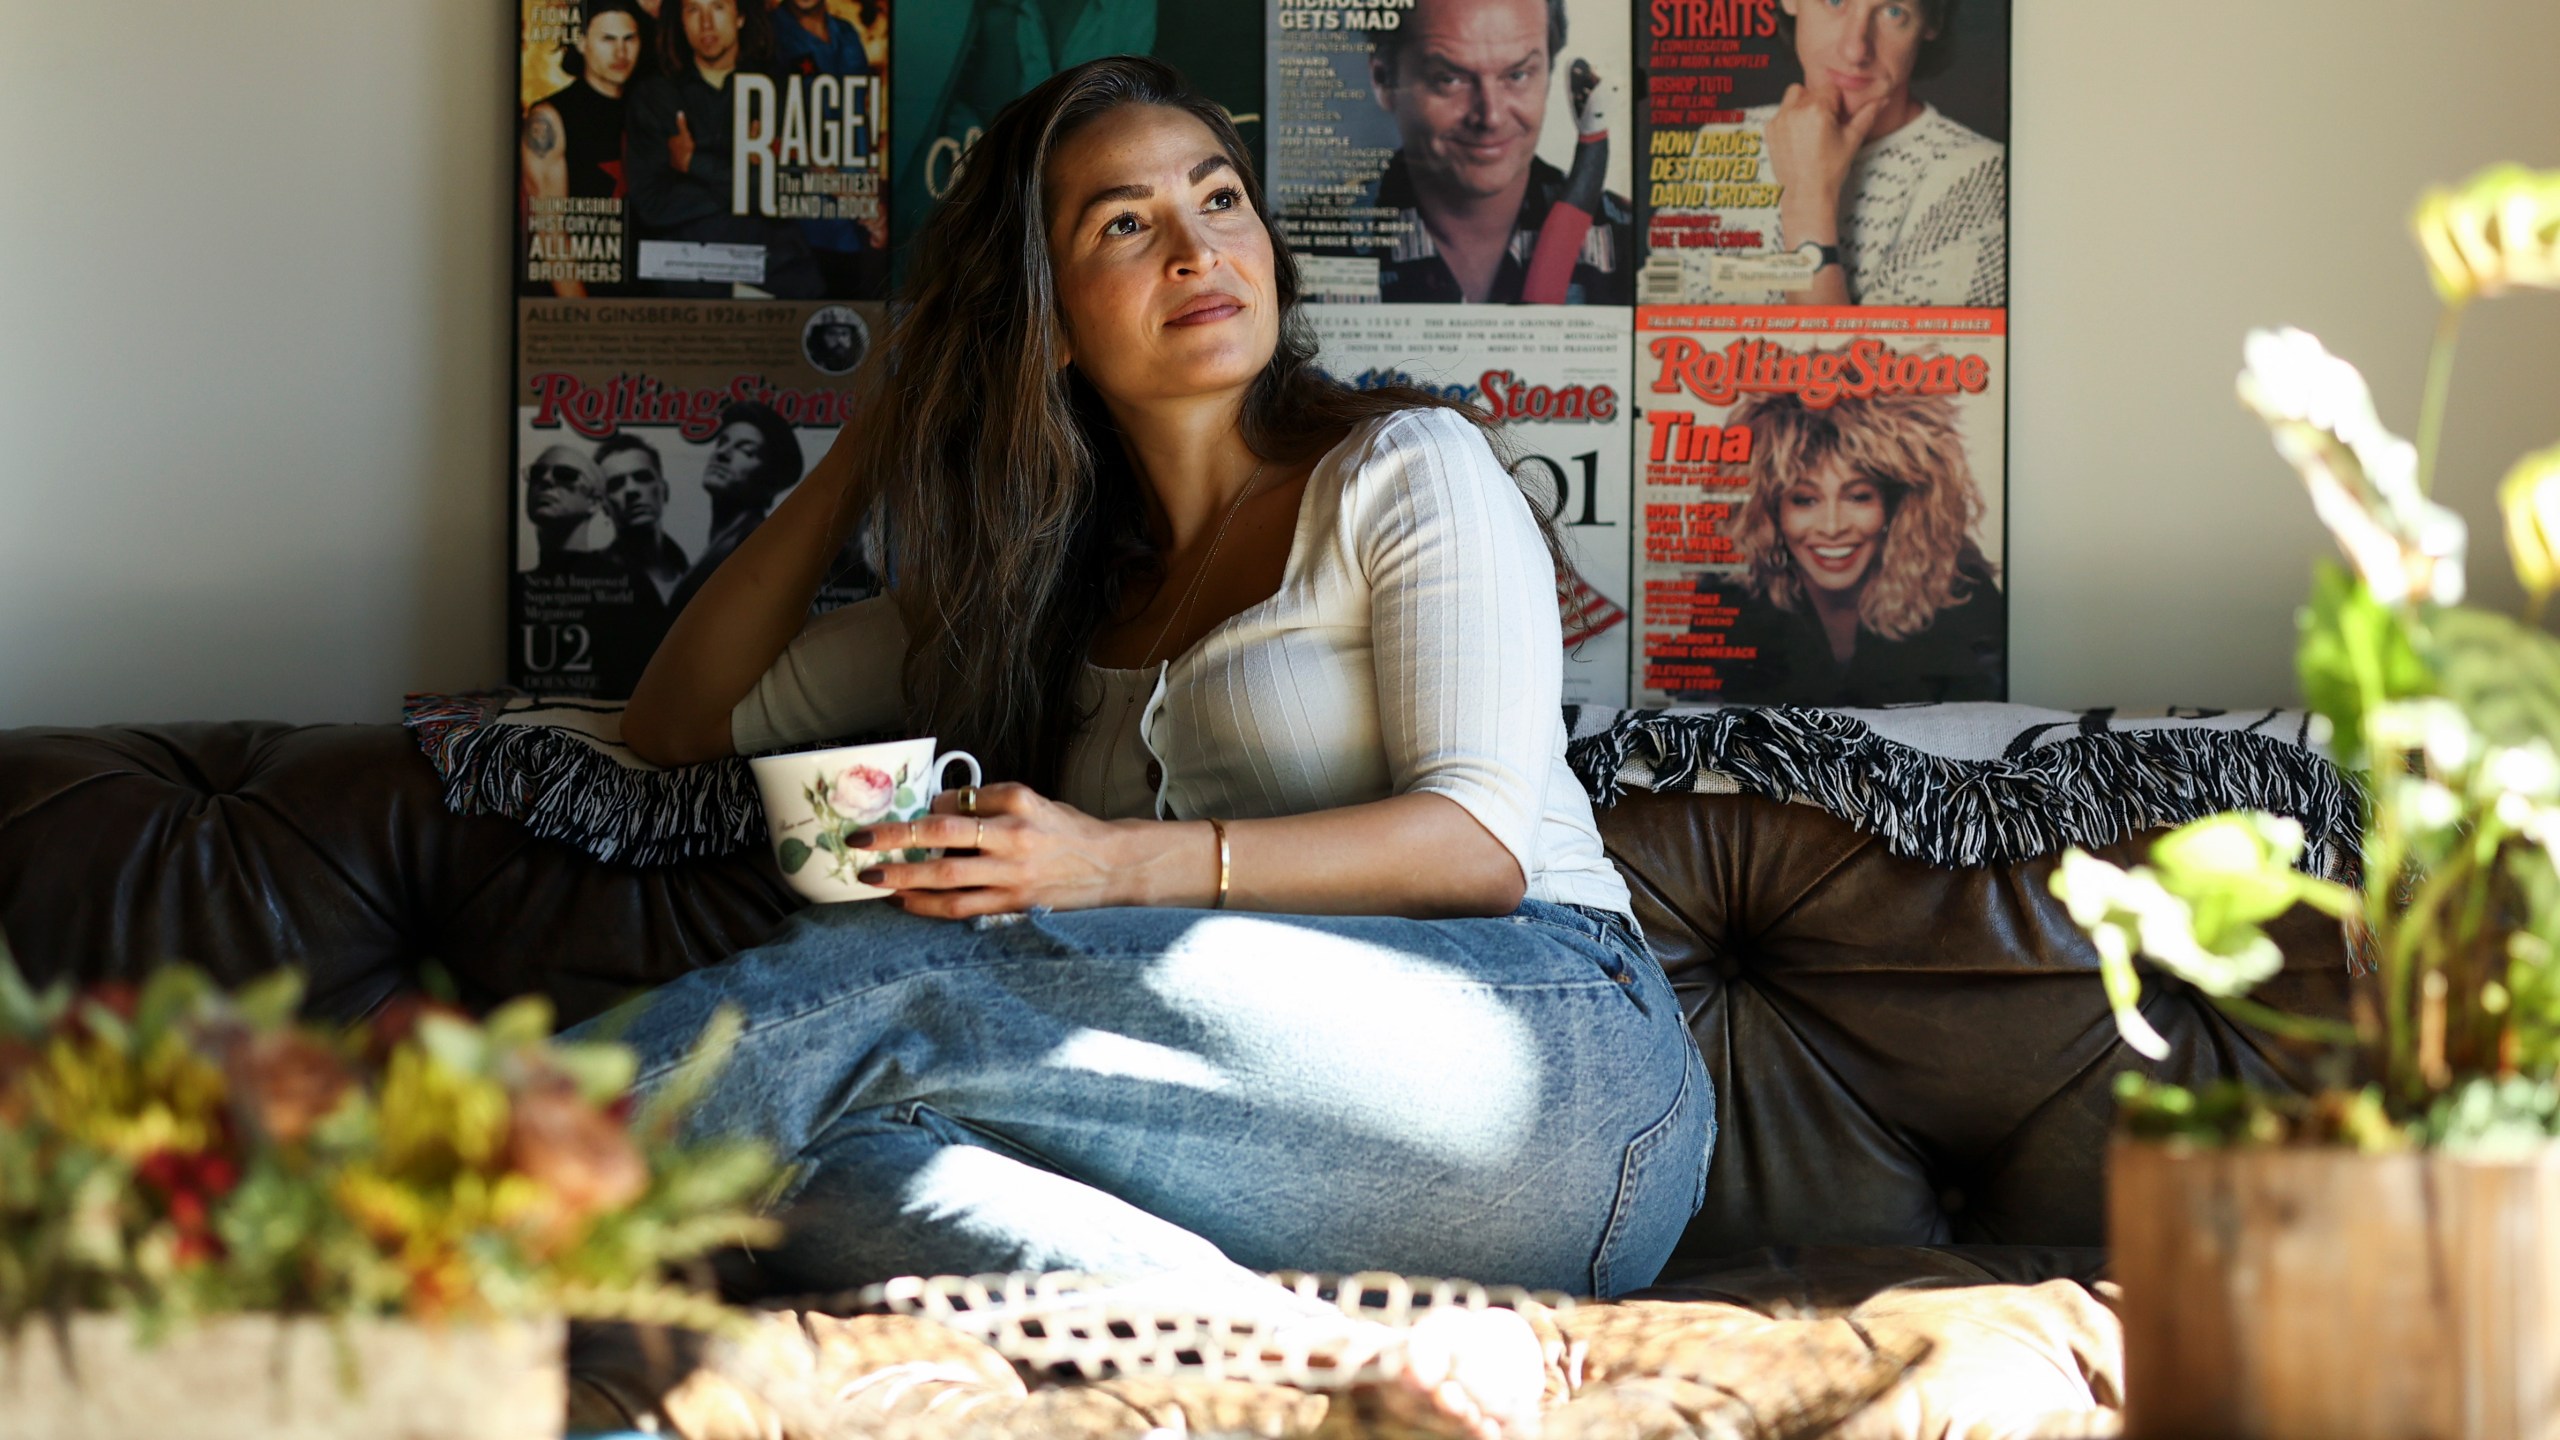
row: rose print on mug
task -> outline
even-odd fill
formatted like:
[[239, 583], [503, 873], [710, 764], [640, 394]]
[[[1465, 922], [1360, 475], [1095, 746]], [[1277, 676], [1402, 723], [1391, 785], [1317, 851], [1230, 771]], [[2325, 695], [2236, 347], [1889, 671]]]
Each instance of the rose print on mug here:
[[809, 818], [786, 828], [796, 833], [803, 825], [816, 827], [808, 839], [788, 832], [778, 845], [777, 860], [786, 876], [795, 875], [821, 852], [831, 859], [834, 879], [843, 880], [881, 856], [912, 862], [929, 858], [933, 852], [919, 847], [896, 852], [867, 852], [849, 845], [850, 834], [879, 821], [912, 821], [928, 808], [902, 764], [893, 776], [871, 765], [854, 764], [832, 774], [817, 770], [802, 790], [811, 812]]
[[895, 778], [870, 765], [856, 764], [844, 768], [826, 788], [825, 807], [864, 824], [887, 815], [895, 804], [902, 803], [895, 796], [906, 779], [903, 768]]
[[883, 861], [914, 862], [935, 858], [940, 852], [929, 847], [877, 852], [855, 846], [851, 836], [876, 824], [915, 821], [929, 811], [946, 765], [964, 763], [972, 786], [980, 782], [978, 762], [963, 751], [936, 755], [931, 738], [759, 757], [750, 761], [764, 802], [776, 865], [793, 889], [816, 901], [872, 899], [890, 892], [855, 879], [859, 872]]

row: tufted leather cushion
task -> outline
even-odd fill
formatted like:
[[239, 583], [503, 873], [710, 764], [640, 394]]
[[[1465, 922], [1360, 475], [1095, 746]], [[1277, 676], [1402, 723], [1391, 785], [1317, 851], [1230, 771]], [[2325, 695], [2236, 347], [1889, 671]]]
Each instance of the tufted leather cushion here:
[[[1718, 1085], [1719, 1131], [1706, 1203], [1677, 1252], [1685, 1260], [1776, 1244], [1992, 1244], [2090, 1246], [2103, 1244], [2103, 1158], [2115, 1073], [2145, 1063], [2119, 1040], [2096, 974], [2096, 956], [2047, 887], [2054, 862], [1944, 870], [1897, 856], [1824, 811], [1749, 797], [1639, 796], [1615, 806], [1602, 827]], [[2281, 1086], [2290, 1074], [2263, 1038], [2229, 1022], [2193, 991], [2151, 973], [2143, 1011], [2174, 1048], [2158, 1074], [2190, 1084], [2228, 1076]], [[2288, 1009], [2345, 1014], [2345, 967], [2340, 941], [2307, 911], [2278, 926], [2289, 971], [2258, 994]], [[2141, 858], [2138, 840], [2100, 852], [2122, 864]]]
[[227, 723], [0, 731], [0, 926], [32, 977], [134, 978], [167, 958], [187, 958], [232, 981], [291, 964], [309, 976], [311, 1010], [333, 1018], [356, 1018], [440, 967], [465, 1003], [482, 1009], [527, 991], [551, 995], [564, 1023], [599, 1011], [625, 995], [758, 942], [797, 904], [761, 850], [730, 860], [648, 871], [605, 866], [498, 817], [456, 817], [444, 809], [433, 773], [401, 727]]
[[[1636, 893], [1640, 918], [1678, 988], [1717, 1085], [1721, 1130], [1706, 1203], [1674, 1262], [1779, 1244], [2102, 1244], [2102, 1158], [2112, 1074], [2137, 1061], [2115, 1038], [2089, 949], [2044, 887], [2050, 863], [1948, 871], [1897, 858], [1824, 812], [1742, 796], [1637, 796], [1604, 816], [1604, 837]], [[131, 978], [176, 955], [234, 981], [289, 963], [309, 975], [314, 1012], [353, 1018], [440, 966], [466, 1003], [484, 1007], [526, 991], [550, 994], [566, 1021], [763, 939], [795, 903], [762, 853], [655, 871], [604, 865], [499, 818], [449, 815], [427, 765], [399, 727], [229, 724], [0, 731], [0, 925], [33, 977]], [[2184, 989], [2153, 976], [2145, 1011], [2175, 1048], [2166, 1075], [2281, 1080], [2280, 1058]], [[2292, 968], [2265, 996], [2291, 1008], [2344, 1014], [2343, 957], [2333, 932], [2300, 915], [2281, 932]]]

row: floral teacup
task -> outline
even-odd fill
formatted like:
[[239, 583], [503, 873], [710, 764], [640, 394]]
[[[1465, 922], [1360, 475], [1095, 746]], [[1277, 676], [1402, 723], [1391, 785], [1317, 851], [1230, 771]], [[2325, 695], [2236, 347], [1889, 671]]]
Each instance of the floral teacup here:
[[980, 763], [965, 751], [937, 754], [930, 737], [759, 757], [748, 762], [759, 786], [776, 862], [793, 890], [816, 902], [875, 899], [892, 893], [854, 878], [876, 862], [932, 859], [941, 851], [921, 848], [883, 852], [855, 848], [848, 837], [877, 823], [911, 821], [925, 814], [942, 787], [941, 778], [949, 763], [965, 763], [970, 786], [981, 784]]

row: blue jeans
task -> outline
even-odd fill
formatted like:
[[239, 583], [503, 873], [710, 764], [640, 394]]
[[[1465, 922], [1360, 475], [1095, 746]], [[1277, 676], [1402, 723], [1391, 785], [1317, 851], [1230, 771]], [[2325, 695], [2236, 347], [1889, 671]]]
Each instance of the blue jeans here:
[[770, 943], [680, 979], [571, 1033], [614, 1034], [640, 1052], [642, 1094], [667, 1082], [717, 1005], [741, 1009], [745, 1034], [689, 1123], [695, 1131], [754, 1134], [803, 1167], [782, 1207], [788, 1238], [764, 1260], [795, 1288], [832, 1291], [899, 1275], [1067, 1269], [1136, 1278], [1201, 1267], [1405, 1272], [1609, 1296], [1650, 1283], [1702, 1199], [1715, 1122], [1711, 1086], [1659, 964], [1618, 917], [1531, 900], [1508, 917], [1434, 921], [1129, 908], [938, 921], [872, 902], [823, 905], [799, 913]]

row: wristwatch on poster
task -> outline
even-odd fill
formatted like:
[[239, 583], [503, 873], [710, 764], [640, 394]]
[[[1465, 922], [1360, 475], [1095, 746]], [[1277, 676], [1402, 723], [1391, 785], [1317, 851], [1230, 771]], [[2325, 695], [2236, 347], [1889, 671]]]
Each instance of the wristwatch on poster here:
[[1838, 244], [1828, 244], [1808, 240], [1796, 247], [1792, 253], [1805, 258], [1809, 262], [1808, 273], [1818, 273], [1824, 266], [1842, 266], [1842, 253]]

